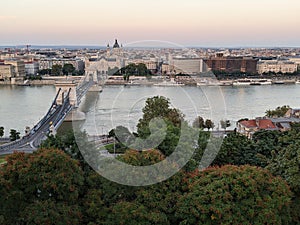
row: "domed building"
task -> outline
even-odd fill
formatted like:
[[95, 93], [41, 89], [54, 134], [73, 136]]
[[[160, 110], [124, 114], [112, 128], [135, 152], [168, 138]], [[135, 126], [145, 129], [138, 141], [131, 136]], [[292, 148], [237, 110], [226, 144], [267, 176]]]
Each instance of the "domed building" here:
[[118, 43], [117, 39], [115, 39], [115, 44], [114, 42], [113, 48], [120, 48], [120, 47]]
[[115, 39], [115, 42], [112, 48], [112, 50], [109, 44], [107, 44], [106, 53], [107, 54], [98, 55], [97, 59], [95, 59], [91, 61], [90, 59], [88, 64], [90, 68], [86, 69], [90, 72], [88, 73], [93, 73], [97, 71], [98, 74], [107, 75], [113, 74], [115, 72], [119, 69], [123, 67], [124, 67], [124, 58], [122, 52], [122, 48], [119, 44], [117, 39]]

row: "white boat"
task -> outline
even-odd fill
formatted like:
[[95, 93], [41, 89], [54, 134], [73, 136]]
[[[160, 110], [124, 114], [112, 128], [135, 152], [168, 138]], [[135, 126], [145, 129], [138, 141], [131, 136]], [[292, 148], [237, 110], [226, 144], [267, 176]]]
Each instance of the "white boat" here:
[[249, 79], [237, 79], [239, 80], [235, 80], [233, 83], [234, 87], [235, 86], [250, 85], [251, 84], [251, 80]]
[[251, 81], [250, 85], [270, 85], [272, 84], [272, 80], [270, 79], [251, 79]]
[[298, 80], [294, 83], [296, 84], [300, 84], [300, 80]]
[[274, 81], [273, 84], [277, 84], [282, 85], [280, 84], [285, 84], [285, 82], [281, 80], [276, 80], [278, 81]]
[[157, 86], [184, 86], [185, 84], [173, 81], [165, 81], [158, 83], [152, 85]]
[[206, 86], [208, 84], [207, 81], [199, 81], [201, 82], [197, 82], [197, 86]]

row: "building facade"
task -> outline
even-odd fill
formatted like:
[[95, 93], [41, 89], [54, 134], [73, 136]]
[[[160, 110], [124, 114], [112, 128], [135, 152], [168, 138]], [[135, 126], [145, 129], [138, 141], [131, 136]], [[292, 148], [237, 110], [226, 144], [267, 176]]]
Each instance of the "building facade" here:
[[211, 57], [208, 59], [204, 59], [203, 61], [204, 63], [203, 68], [204, 66], [204, 71], [217, 71], [230, 73], [235, 72], [249, 73], [253, 73], [253, 74], [257, 72], [257, 61], [259, 60], [249, 57], [224, 57], [223, 54], [217, 54], [216, 57]]
[[174, 58], [171, 60], [171, 64], [174, 69], [175, 71], [176, 69], [176, 73], [180, 72], [186, 74], [198, 74], [202, 72], [203, 70], [203, 66], [202, 68], [203, 62], [203, 60], [199, 58]]
[[36, 76], [38, 74], [39, 68], [39, 63], [37, 62], [25, 62], [25, 72], [27, 76]]
[[74, 66], [75, 70], [80, 71], [84, 71], [85, 66], [84, 61], [80, 59], [68, 58], [42, 58], [44, 59], [40, 59], [39, 64], [39, 70], [48, 69], [52, 69], [53, 65], [61, 65], [62, 67], [66, 64], [70, 64]]
[[247, 120], [242, 120], [238, 122], [237, 123], [237, 132], [251, 139], [254, 133], [260, 130], [279, 130], [279, 129], [271, 119], [263, 118], [255, 118], [257, 119]]
[[25, 65], [24, 61], [19, 60], [15, 60], [14, 59], [10, 60], [6, 60], [5, 59], [4, 64], [12, 65], [14, 68], [14, 73], [16, 74], [14, 74], [16, 78], [21, 78], [25, 76], [26, 75], [25, 70]]
[[262, 60], [258, 62], [257, 67], [258, 73], [260, 74], [272, 72], [273, 73], [284, 73], [282, 74], [289, 73], [293, 73], [297, 71], [297, 64], [294, 62], [289, 61], [285, 60], [286, 61], [276, 60]]
[[13, 77], [15, 77], [15, 71], [13, 66], [8, 64], [4, 64], [3, 62], [0, 62], [0, 80], [4, 81], [9, 80]]

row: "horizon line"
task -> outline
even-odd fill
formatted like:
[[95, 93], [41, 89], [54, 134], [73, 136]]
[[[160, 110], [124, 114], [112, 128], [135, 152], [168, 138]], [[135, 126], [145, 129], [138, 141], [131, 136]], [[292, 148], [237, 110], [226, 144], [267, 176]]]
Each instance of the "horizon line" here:
[[[104, 45], [90, 44], [13, 44], [1, 45], [0, 43], [0, 48], [15, 47], [15, 48], [20, 47], [27, 47], [25, 46], [30, 45], [29, 47], [79, 47], [93, 47], [102, 48], [106, 48], [108, 47]], [[300, 48], [300, 46], [289, 46], [285, 45], [277, 46], [269, 45], [271, 46], [257, 45], [235, 45], [237, 46], [231, 45], [223, 45], [225, 46], [218, 45], [212, 46], [214, 45], [209, 46], [209, 45], [204, 46], [198, 45], [185, 45], [187, 46], [182, 46], [182, 48], [269, 48]], [[128, 46], [124, 45], [123, 48], [172, 48], [176, 49], [177, 47], [178, 49], [181, 47], [169, 46]]]

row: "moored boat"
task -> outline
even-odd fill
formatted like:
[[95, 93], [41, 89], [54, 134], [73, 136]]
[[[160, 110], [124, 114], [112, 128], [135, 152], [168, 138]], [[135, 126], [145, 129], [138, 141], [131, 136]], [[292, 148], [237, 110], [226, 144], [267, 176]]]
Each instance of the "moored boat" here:
[[235, 86], [250, 85], [251, 84], [251, 80], [249, 79], [237, 79], [239, 80], [235, 80], [233, 83], [234, 87]]

